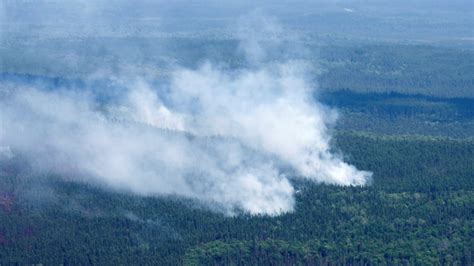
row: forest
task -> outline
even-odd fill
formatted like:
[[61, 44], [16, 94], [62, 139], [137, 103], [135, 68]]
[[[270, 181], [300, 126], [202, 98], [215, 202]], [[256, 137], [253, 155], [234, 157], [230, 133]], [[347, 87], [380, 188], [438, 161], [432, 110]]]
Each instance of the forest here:
[[[232, 265], [279, 264], [294, 265], [400, 265], [427, 265], [446, 264], [471, 265], [474, 261], [474, 102], [471, 97], [472, 78], [469, 74], [472, 54], [455, 53], [463, 63], [442, 64], [447, 71], [437, 75], [434, 69], [422, 69], [408, 63], [424, 61], [404, 54], [433, 57], [429, 53], [444, 54], [450, 50], [430, 48], [421, 53], [413, 52], [422, 48], [400, 46], [396, 49], [376, 46], [350, 49], [345, 52], [332, 48], [324, 53], [328, 63], [327, 72], [323, 72], [321, 82], [322, 92], [313, 95], [326, 104], [337, 108], [340, 118], [334, 129], [333, 148], [349, 162], [361, 169], [371, 169], [374, 173], [371, 184], [364, 187], [347, 187], [319, 184], [293, 179], [292, 183], [297, 190], [295, 211], [279, 216], [253, 216], [243, 213], [237, 216], [226, 216], [197, 201], [173, 196], [143, 197], [120, 193], [85, 183], [72, 183], [55, 176], [34, 174], [21, 157], [0, 161], [0, 263], [5, 264], [89, 264]], [[86, 85], [79, 79], [55, 78], [4, 72], [1, 77], [4, 82], [20, 82], [42, 84], [47, 87], [73, 87]], [[447, 97], [442, 91], [450, 84], [441, 82], [438, 90], [424, 91], [431, 86], [415, 79], [411, 85], [407, 76], [422, 71], [447, 81], [452, 74], [459, 73], [465, 81], [454, 80], [453, 97]], [[384, 75], [400, 75], [393, 87], [388, 87], [391, 78], [385, 77], [379, 80], [372, 75], [364, 76], [359, 73], [370, 68], [385, 68]], [[109, 82], [98, 80], [87, 84], [98, 92], [99, 97], [108, 98]], [[396, 74], [385, 71], [395, 65], [400, 69], [405, 63], [410, 71]], [[338, 69], [336, 62], [346, 57], [345, 67]], [[358, 90], [359, 79], [366, 85], [367, 91]], [[394, 52], [402, 63], [392, 62]], [[406, 88], [412, 88], [410, 94], [403, 93]], [[371, 60], [361, 56], [368, 53]]]
[[303, 264], [316, 265], [353, 264], [357, 265], [378, 264], [409, 264], [422, 265], [445, 264], [472, 265], [474, 245], [474, 142], [470, 140], [457, 140], [448, 138], [415, 136], [379, 136], [367, 133], [341, 132], [335, 138], [336, 147], [343, 151], [349, 161], [359, 167], [374, 170], [373, 184], [365, 187], [342, 187], [295, 180], [297, 199], [295, 211], [277, 217], [241, 215], [230, 217], [217, 213], [194, 201], [171, 196], [158, 198], [118, 194], [86, 184], [77, 184], [46, 176], [32, 178], [22, 166], [20, 158], [2, 167], [0, 213], [0, 261], [6, 264], [161, 264], [228, 264], [243, 265], [266, 264]]
[[[253, 10], [255, 1], [198, 1], [93, 1], [28, 1], [0, 1], [0, 265], [418, 265], [474, 265], [474, 54], [472, 32], [474, 22], [466, 1], [317, 1], [262, 1], [261, 5], [287, 28], [267, 24], [270, 19]], [[231, 127], [241, 113], [226, 115], [227, 107], [243, 100], [238, 97], [216, 97], [218, 89], [204, 92], [193, 85], [230, 84], [231, 96], [251, 95], [247, 105], [237, 105], [239, 111], [250, 114], [254, 105], [269, 106], [278, 90], [265, 94], [252, 93], [266, 87], [260, 80], [252, 91], [235, 85], [248, 85], [262, 75], [269, 84], [276, 79], [285, 84], [309, 84], [310, 92], [277, 99], [303, 114], [316, 105], [318, 116], [308, 116], [324, 121], [314, 132], [321, 134], [334, 160], [373, 173], [364, 185], [340, 185], [300, 175], [286, 176], [295, 208], [272, 214], [252, 214], [242, 208], [233, 213], [222, 211], [218, 202], [156, 190], [146, 195], [115, 187], [106, 182], [115, 178], [88, 179], [86, 168], [67, 168], [79, 161], [101, 166], [105, 160], [88, 160], [70, 150], [130, 152], [133, 156], [124, 156], [146, 169], [166, 171], [169, 160], [150, 160], [137, 150], [143, 149], [155, 156], [155, 140], [123, 150], [116, 146], [141, 143], [132, 138], [156, 136], [170, 145], [184, 139], [179, 147], [201, 141], [195, 156], [227, 154], [226, 148], [242, 145], [243, 140], [206, 131], [215, 122]], [[153, 100], [160, 104], [160, 120], [175, 111], [193, 123], [198, 119], [188, 110], [197, 110], [215, 119], [193, 131], [156, 126], [148, 121], [139, 121], [127, 107], [136, 107], [150, 117], [155, 113], [142, 107]], [[136, 134], [117, 144], [107, 138], [116, 134], [99, 135], [86, 145], [72, 141], [92, 132], [118, 132], [127, 126]], [[181, 94], [172, 91], [177, 80], [190, 73], [193, 79], [184, 83], [192, 88]], [[244, 162], [255, 168], [275, 154], [264, 152]], [[211, 165], [203, 157], [198, 167], [186, 169], [199, 178], [213, 171], [195, 171]], [[277, 68], [289, 69], [295, 61], [303, 69], [300, 80]], [[199, 100], [204, 95], [210, 99], [207, 104], [225, 101], [216, 108], [199, 110]], [[56, 171], [54, 160], [63, 156], [73, 162]], [[152, 93], [141, 95], [130, 93], [130, 87], [148, 87]], [[120, 175], [127, 160], [116, 160], [112, 173]], [[287, 113], [281, 112], [276, 124], [284, 131], [292, 126], [279, 122]], [[247, 146], [239, 152], [247, 154], [261, 152]], [[235, 83], [241, 73], [247, 73], [245, 83]], [[268, 130], [257, 121], [251, 129]], [[263, 139], [283, 135], [274, 130]], [[146, 181], [159, 179], [161, 173], [143, 171], [156, 175]], [[268, 30], [270, 38], [263, 37], [259, 30]], [[7, 134], [11, 126], [20, 136]], [[24, 155], [4, 140], [11, 140]], [[114, 153], [97, 153], [106, 157], [114, 157]], [[64, 95], [82, 96], [64, 100]], [[245, 17], [247, 13], [264, 17]], [[301, 136], [289, 136], [288, 142]], [[223, 146], [213, 147], [213, 140]], [[207, 154], [202, 147], [212, 147]], [[255, 117], [243, 116], [247, 122]], [[180, 102], [183, 95], [190, 101]]]

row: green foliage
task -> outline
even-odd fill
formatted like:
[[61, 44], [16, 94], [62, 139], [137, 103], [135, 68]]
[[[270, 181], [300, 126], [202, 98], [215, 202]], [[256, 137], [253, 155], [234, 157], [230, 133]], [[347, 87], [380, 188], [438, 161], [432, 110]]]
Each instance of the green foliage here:
[[336, 91], [347, 89], [359, 92], [376, 92], [380, 93], [393, 92], [408, 94], [420, 94], [424, 95], [450, 98], [457, 97], [474, 97], [474, 78], [473, 74], [474, 64], [474, 53], [471, 51], [450, 49], [430, 46], [409, 45], [381, 44], [379, 45], [341, 46], [330, 46], [321, 48], [320, 64], [325, 71], [320, 80], [321, 87], [325, 90]]
[[[356, 44], [351, 40], [323, 45], [312, 39], [302, 45], [305, 49], [293, 49], [289, 56], [277, 51], [270, 55], [276, 61], [297, 58], [307, 60], [313, 65], [314, 73], [311, 78], [315, 79], [324, 93], [346, 90], [362, 93], [387, 93], [394, 92], [411, 95], [421, 95], [448, 98], [474, 98], [474, 54], [473, 50], [454, 49], [425, 45], [406, 45], [394, 43], [374, 43], [368, 42]], [[11, 73], [68, 78], [86, 78], [98, 71], [97, 67], [115, 69], [119, 71], [121, 63], [136, 64], [137, 70], [144, 69], [144, 73], [137, 73], [147, 78], [149, 69], [155, 69], [152, 76], [165, 75], [177, 65], [191, 68], [195, 68], [207, 62], [211, 62], [220, 67], [231, 69], [241, 69], [250, 66], [239, 46], [239, 39], [213, 39], [193, 37], [172, 38], [104, 37], [89, 39], [51, 39], [43, 45], [32, 46], [20, 38], [13, 38], [0, 46], [0, 73]], [[64, 60], [64, 54], [68, 54], [75, 50], [80, 56], [79, 62]], [[146, 51], [147, 57], [135, 50], [137, 44]], [[114, 49], [121, 52], [115, 55]], [[110, 51], [102, 47], [111, 47]], [[289, 50], [293, 44], [288, 44]]]
[[295, 211], [275, 217], [241, 215], [230, 218], [216, 213], [193, 201], [169, 197], [141, 197], [106, 191], [91, 185], [70, 183], [51, 177], [30, 177], [14, 170], [19, 166], [13, 162], [2, 167], [0, 197], [0, 263], [5, 264], [19, 263], [24, 264], [155, 264], [222, 265], [289, 264], [300, 265], [339, 264], [408, 264], [422, 265], [445, 264], [472, 265], [474, 248], [474, 141], [426, 137], [381, 137], [359, 133], [339, 132], [334, 143], [347, 155], [347, 159], [361, 168], [374, 171], [373, 185], [365, 187], [345, 187], [310, 183], [305, 181], [294, 181], [297, 190]]
[[[100, 189], [93, 185], [71, 183], [57, 177], [32, 175], [19, 158], [0, 163], [0, 264], [62, 264], [85, 265], [89, 264], [198, 265], [326, 265], [330, 264], [397, 265], [474, 265], [474, 151], [473, 52], [425, 46], [382, 44], [322, 47], [320, 56], [314, 54], [315, 62], [323, 71], [320, 82], [323, 91], [318, 97], [328, 105], [338, 107], [341, 115], [334, 141], [335, 152], [341, 150], [347, 160], [359, 168], [375, 172], [372, 185], [364, 187], [343, 187], [292, 180], [297, 190], [295, 211], [275, 217], [242, 215], [230, 217], [211, 211], [201, 203], [174, 197], [141, 197]], [[234, 40], [218, 41], [184, 39], [166, 44], [179, 65], [198, 67], [204, 59], [222, 63], [222, 67], [233, 69], [245, 67], [246, 63], [236, 51], [237, 44]], [[65, 71], [38, 70], [38, 64], [44, 66], [43, 55], [55, 62], [58, 55], [46, 48], [38, 48], [18, 54], [16, 44], [2, 51], [1, 68], [7, 72], [42, 74], [53, 72], [66, 75], [78, 72], [59, 65], [48, 64]], [[2, 74], [1, 79], [36, 79], [35, 75]], [[97, 48], [91, 68], [103, 64], [104, 57]], [[53, 84], [75, 84], [73, 80], [59, 79], [50, 80]], [[127, 46], [127, 40], [112, 38], [105, 41]], [[86, 46], [58, 41], [67, 50], [72, 49], [68, 45]], [[161, 66], [167, 66], [157, 58], [149, 59]]]
[[474, 139], [474, 99], [465, 98], [457, 99], [451, 99], [431, 97], [416, 95], [406, 95], [395, 93], [368, 93], [362, 94], [346, 90], [322, 94], [318, 96], [327, 105], [336, 107], [340, 114], [340, 118], [336, 126], [340, 130], [350, 130], [370, 132], [387, 135], [427, 135], [448, 137], [453, 138]]

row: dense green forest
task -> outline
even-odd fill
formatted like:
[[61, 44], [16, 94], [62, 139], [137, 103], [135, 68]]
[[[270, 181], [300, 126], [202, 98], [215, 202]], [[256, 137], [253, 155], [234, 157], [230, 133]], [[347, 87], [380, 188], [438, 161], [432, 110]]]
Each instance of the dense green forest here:
[[[97, 264], [192, 265], [254, 265], [258, 264], [285, 265], [474, 265], [474, 51], [435, 46], [392, 43], [367, 43], [355, 45], [348, 41], [315, 43], [309, 39], [300, 55], [314, 63], [311, 72], [316, 90], [313, 96], [328, 106], [338, 108], [339, 119], [334, 129], [333, 150], [358, 168], [373, 171], [374, 175], [370, 185], [363, 187], [345, 187], [292, 180], [297, 191], [295, 211], [275, 217], [243, 214], [232, 217], [226, 216], [197, 201], [172, 196], [152, 197], [135, 196], [85, 183], [69, 182], [67, 178], [33, 173], [20, 156], [0, 162], [0, 265], [21, 264], [53, 264], [80, 265]], [[35, 84], [46, 89], [90, 87], [94, 94], [106, 100], [118, 85], [108, 80], [81, 79], [101, 67], [116, 75], [121, 75], [120, 60], [136, 63], [156, 77], [166, 76], [169, 68], [175, 65], [196, 68], [208, 60], [231, 70], [247, 67], [235, 39], [215, 40], [195, 38], [135, 38], [106, 37], [76, 40], [53, 39], [33, 47], [22, 46], [21, 40], [12, 39], [0, 49], [0, 84]], [[70, 65], [63, 58], [73, 50], [84, 60]], [[104, 50], [103, 42], [120, 49]]]
[[[316, 86], [327, 93], [348, 90], [363, 93], [386, 93], [395, 92], [404, 94], [451, 98], [474, 97], [474, 50], [458, 49], [429, 45], [411, 45], [395, 43], [362, 43], [355, 45], [352, 40], [324, 41], [311, 39], [303, 41], [298, 45], [289, 43], [284, 55], [278, 50], [268, 56], [273, 60], [303, 59], [311, 62]], [[212, 62], [221, 67], [236, 69], [248, 66], [237, 39], [212, 40], [204, 38], [173, 38], [101, 37], [103, 38], [65, 39], [53, 39], [44, 44], [39, 44], [33, 48], [24, 43], [24, 39], [14, 39], [4, 44], [0, 52], [0, 68], [3, 73], [17, 73], [41, 76], [51, 76], [51, 72], [57, 77], [81, 78], [93, 76], [98, 70], [115, 75], [121, 75], [132, 69], [140, 75], [166, 75], [171, 67], [178, 65], [195, 69], [206, 62]], [[72, 57], [78, 60], [62, 60], [66, 57]], [[110, 48], [105, 50], [104, 43]]]
[[347, 130], [367, 132], [386, 135], [421, 135], [438, 136], [465, 139], [474, 139], [474, 99], [470, 98], [452, 98], [450, 99], [417, 95], [409, 95], [397, 93], [358, 93], [347, 90], [325, 93], [317, 97], [328, 105], [337, 107], [340, 114], [340, 119], [335, 127], [340, 130]]
[[[474, 266], [474, 5], [469, 0], [405, 0], [391, 1], [371, 0], [221, 1], [211, 0], [101, 1], [0, 0], [0, 266], [7, 265], [446, 265]], [[252, 215], [241, 205], [233, 206], [232, 213], [222, 211], [228, 191], [234, 190], [234, 173], [248, 167], [260, 179], [269, 174], [283, 180], [294, 210], [276, 215]], [[309, 164], [329, 156], [354, 166], [370, 179], [365, 186], [345, 186], [318, 183], [313, 180], [340, 181], [340, 168], [319, 168], [311, 180], [294, 175], [293, 163], [284, 158], [301, 152], [310, 156], [295, 161]], [[306, 142], [304, 135], [325, 139], [304, 145], [284, 157], [248, 143], [276, 137], [279, 141], [270, 145], [287, 150]], [[311, 87], [312, 91], [280, 94], [279, 88], [265, 89], [273, 78], [286, 88]], [[269, 197], [263, 190], [228, 196], [251, 202], [253, 196]], [[204, 76], [182, 75], [186, 70], [198, 75], [209, 64], [217, 72]], [[298, 72], [295, 81], [291, 72], [273, 75], [274, 65], [284, 65], [281, 71]], [[243, 72], [252, 74], [242, 82], [226, 84]], [[297, 125], [317, 123], [315, 131]], [[272, 75], [261, 75], [265, 84], [252, 81], [260, 78], [260, 70]], [[252, 189], [267, 182], [244, 183]], [[231, 133], [219, 136], [221, 125]], [[209, 192], [220, 197], [195, 197]], [[217, 182], [206, 182], [217, 171]], [[327, 171], [337, 179], [323, 179]], [[199, 183], [198, 189], [180, 193]], [[275, 92], [278, 108], [272, 108]], [[230, 165], [242, 153], [245, 158]], [[270, 207], [282, 206], [272, 199]], [[231, 158], [213, 160], [222, 154]], [[236, 126], [243, 119], [247, 127]], [[285, 197], [281, 190], [271, 193]], [[229, 97], [219, 91], [232, 91]], [[276, 167], [281, 173], [268, 173]], [[239, 143], [239, 132], [246, 141]], [[317, 111], [318, 116], [303, 115]]]
[[474, 97], [474, 78], [473, 74], [474, 66], [474, 53], [470, 51], [418, 45], [399, 45], [387, 44], [383, 45], [343, 46], [339, 47], [330, 46], [321, 49], [320, 63], [325, 71], [320, 78], [321, 87], [325, 90], [335, 91], [347, 89], [359, 92], [395, 92], [407, 94], [419, 94], [431, 96], [454, 98], [458, 97]]
[[243, 265], [266, 264], [399, 264], [422, 265], [445, 264], [472, 265], [474, 248], [474, 142], [470, 140], [458, 140], [446, 138], [405, 136], [384, 137], [370, 134], [339, 131], [334, 140], [336, 147], [344, 152], [348, 161], [363, 169], [371, 169], [374, 173], [372, 185], [364, 187], [343, 187], [294, 181], [297, 191], [297, 204], [294, 212], [275, 217], [241, 215], [231, 218], [215, 212], [196, 202], [170, 196], [162, 198], [124, 195], [85, 184], [72, 183], [48, 176], [35, 176], [28, 172], [19, 158], [2, 163], [0, 194], [0, 261], [4, 264], [157, 264], [228, 264]]

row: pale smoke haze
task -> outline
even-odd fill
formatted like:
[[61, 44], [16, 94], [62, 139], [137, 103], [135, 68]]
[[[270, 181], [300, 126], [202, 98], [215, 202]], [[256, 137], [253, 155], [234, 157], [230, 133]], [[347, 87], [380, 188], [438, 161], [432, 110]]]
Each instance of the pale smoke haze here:
[[[173, 74], [171, 107], [165, 106], [151, 88], [141, 82], [132, 88], [121, 105], [109, 106], [107, 114], [98, 111], [96, 103], [86, 96], [62, 92], [45, 92], [32, 88], [19, 88], [8, 95], [9, 102], [2, 101], [2, 132], [1, 143], [29, 156], [38, 169], [58, 172], [71, 178], [75, 176], [144, 195], [175, 194], [221, 205], [231, 214], [236, 208], [253, 213], [276, 214], [292, 210], [294, 202], [292, 186], [280, 169], [283, 165], [290, 165], [295, 171], [295, 176], [322, 182], [344, 185], [363, 185], [371, 175], [366, 172], [359, 171], [343, 162], [329, 152], [327, 124], [334, 122], [335, 116], [334, 112], [310, 100], [310, 90], [289, 65], [282, 65], [275, 69], [244, 72], [232, 77], [209, 66], [196, 70], [180, 70]], [[108, 116], [119, 118], [121, 122], [112, 122]], [[189, 139], [184, 132], [196, 137]]]
[[[358, 170], [330, 152], [329, 128], [336, 122], [337, 112], [313, 100], [314, 89], [306, 79], [307, 66], [302, 60], [287, 60], [283, 62], [273, 62], [267, 52], [281, 45], [274, 36], [285, 32], [265, 18], [263, 31], [243, 38], [241, 47], [253, 65], [245, 70], [228, 71], [208, 63], [196, 69], [177, 68], [171, 73], [166, 90], [140, 79], [123, 81], [128, 89], [123, 95], [109, 102], [98, 102], [93, 95], [59, 88], [48, 92], [33, 86], [19, 86], [1, 91], [0, 110], [0, 146], [4, 152], [24, 154], [37, 172], [53, 172], [69, 179], [95, 183], [122, 191], [128, 191], [142, 195], [176, 195], [199, 200], [228, 214], [234, 214], [242, 211], [257, 214], [276, 215], [294, 210], [294, 191], [289, 178], [303, 178], [319, 182], [341, 185], [363, 185], [371, 178], [371, 173]], [[251, 20], [262, 21], [254, 16]]]

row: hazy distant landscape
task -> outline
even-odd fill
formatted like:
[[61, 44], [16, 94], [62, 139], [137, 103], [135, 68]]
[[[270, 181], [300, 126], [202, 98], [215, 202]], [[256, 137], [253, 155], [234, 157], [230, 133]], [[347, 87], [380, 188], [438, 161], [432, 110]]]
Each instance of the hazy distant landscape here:
[[0, 1], [0, 264], [197, 265], [473, 265], [474, 256], [474, 4], [469, 1], [190, 1], [48, 1]]

